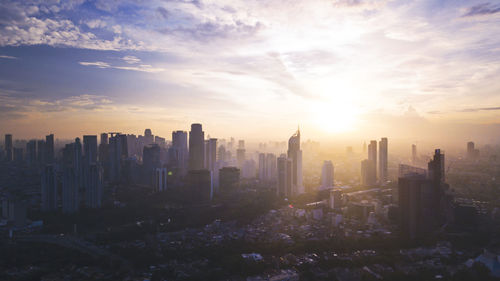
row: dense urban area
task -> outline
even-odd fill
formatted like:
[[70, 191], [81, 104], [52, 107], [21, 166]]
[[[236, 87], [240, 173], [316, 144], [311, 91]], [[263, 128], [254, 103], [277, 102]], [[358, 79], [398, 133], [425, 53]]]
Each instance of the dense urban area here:
[[173, 131], [171, 141], [155, 135], [148, 129], [140, 136], [115, 132], [101, 134], [99, 145], [96, 135], [86, 135], [73, 141], [58, 140], [51, 134], [43, 140], [20, 140], [7, 133], [1, 152], [0, 184], [2, 211], [0, 250], [0, 280], [494, 280], [500, 278], [499, 247], [500, 205], [497, 179], [500, 175], [499, 146], [485, 146], [478, 150], [472, 141], [464, 145], [463, 154], [447, 155], [437, 147], [432, 153], [418, 153], [416, 144], [408, 148], [408, 155], [392, 155], [387, 137], [371, 141], [356, 150], [349, 146], [338, 156], [321, 150], [319, 143], [310, 140], [302, 142], [299, 129], [285, 142], [260, 143], [247, 147], [244, 140], [207, 138], [200, 124], [192, 124], [190, 131]]

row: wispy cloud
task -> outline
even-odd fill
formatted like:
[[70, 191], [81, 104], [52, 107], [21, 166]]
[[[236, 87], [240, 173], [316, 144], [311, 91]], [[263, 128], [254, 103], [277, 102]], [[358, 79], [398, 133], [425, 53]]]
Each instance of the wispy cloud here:
[[19, 59], [17, 57], [5, 55], [0, 55], [0, 58], [5, 59]]
[[500, 4], [482, 3], [477, 5], [476, 5], [469, 8], [467, 10], [463, 16], [464, 17], [478, 16], [487, 15], [498, 13], [500, 12]]
[[143, 72], [152, 73], [156, 73], [164, 71], [166, 69], [150, 66], [152, 65], [146, 64], [136, 64], [141, 61], [140, 60], [136, 58], [136, 60], [129, 58], [128, 59], [128, 60], [123, 59], [128, 63], [131, 64], [135, 64], [132, 66], [118, 66], [112, 65], [106, 62], [99, 61], [93, 62], [77, 62], [81, 65], [86, 66], [91, 66], [103, 69], [115, 69], [126, 70]]

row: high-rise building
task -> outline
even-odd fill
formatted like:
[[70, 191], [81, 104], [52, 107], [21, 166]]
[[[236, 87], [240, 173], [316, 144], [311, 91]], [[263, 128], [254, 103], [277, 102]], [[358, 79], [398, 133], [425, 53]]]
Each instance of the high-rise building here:
[[236, 167], [224, 167], [219, 170], [220, 186], [220, 188], [221, 192], [225, 192], [237, 190], [239, 186], [240, 176], [240, 171], [241, 170]]
[[287, 158], [285, 154], [284, 154], [277, 158], [277, 195], [280, 197], [290, 197], [294, 195], [292, 195], [293, 173], [293, 162], [291, 159]]
[[45, 148], [45, 141], [43, 140], [37, 140], [37, 161], [40, 165], [44, 165], [45, 163], [45, 155], [46, 157]]
[[330, 190], [330, 201], [329, 199], [330, 207], [331, 209], [340, 210], [342, 207], [342, 191], [339, 189], [334, 189]]
[[156, 144], [152, 144], [144, 146], [143, 151], [143, 182], [151, 186], [155, 186], [155, 179], [154, 174], [157, 168], [161, 168], [160, 151], [160, 147]]
[[144, 136], [144, 145], [149, 145], [154, 143], [154, 135], [153, 137], [151, 129], [145, 129]]
[[382, 138], [379, 143], [379, 179], [381, 183], [386, 183], [388, 179], [388, 139], [386, 138]]
[[205, 154], [204, 149], [205, 148], [204, 141], [204, 133], [202, 129], [202, 125], [196, 123], [191, 125], [191, 130], [189, 133], [189, 170], [198, 170], [203, 169], [204, 165], [204, 158]]
[[36, 163], [37, 156], [36, 149], [36, 140], [31, 140], [27, 142], [26, 147], [26, 160], [29, 165], [35, 165]]
[[267, 174], [268, 172], [266, 158], [266, 154], [264, 153], [259, 153], [258, 172], [258, 176], [261, 181], [264, 181], [268, 179], [268, 175]]
[[93, 163], [97, 162], [98, 151], [97, 150], [97, 136], [95, 135], [87, 135], [83, 136], [83, 147], [84, 159], [85, 165], [89, 165]]
[[174, 156], [176, 164], [178, 171], [181, 176], [185, 176], [187, 174], [188, 164], [189, 153], [188, 148], [188, 143], [187, 132], [183, 131], [172, 131], [172, 147], [174, 150]]
[[375, 177], [376, 179], [377, 175], [377, 141], [375, 140], [371, 140], [368, 146], [368, 160], [372, 162], [373, 162], [373, 164], [372, 169], [374, 169]]
[[24, 152], [22, 148], [15, 148], [17, 147], [13, 148], [13, 160], [17, 163], [22, 163], [24, 159]]
[[192, 197], [192, 202], [200, 203], [204, 203], [208, 202], [212, 199], [213, 193], [212, 179], [210, 171], [204, 169], [199, 170], [190, 170], [187, 176], [188, 180], [188, 184]]
[[302, 173], [302, 151], [300, 148], [300, 129], [295, 134], [291, 136], [288, 142], [288, 153], [287, 151], [288, 158], [292, 160], [292, 192], [291, 196], [295, 196], [301, 194], [305, 192], [303, 184]]
[[467, 159], [470, 160], [475, 160], [479, 158], [479, 150], [477, 149], [475, 149], [475, 145], [474, 142], [471, 141], [467, 143]]
[[243, 148], [238, 148], [236, 151], [236, 156], [237, 164], [240, 169], [242, 169], [246, 159], [246, 154], [245, 156], [246, 150]]
[[85, 188], [85, 203], [88, 208], [100, 208], [102, 204], [103, 184], [103, 169], [99, 163], [94, 162], [89, 165], [87, 184]]
[[324, 189], [333, 188], [334, 184], [334, 167], [332, 161], [324, 161], [322, 168], [321, 181], [321, 189]]
[[108, 134], [106, 133], [101, 133], [100, 138], [100, 144], [104, 144], [107, 145], [108, 143]]
[[414, 144], [412, 144], [412, 163], [415, 164], [416, 164], [417, 158], [417, 146]]
[[168, 173], [166, 168], [161, 168], [159, 167], [154, 169], [154, 190], [157, 192], [161, 192], [167, 190], [167, 179]]
[[45, 155], [46, 153], [45, 159], [46, 163], [50, 164], [53, 163], [54, 163], [54, 156], [55, 158], [54, 149], [54, 134], [51, 134], [46, 136], [45, 145]]
[[400, 217], [401, 230], [404, 236], [412, 240], [422, 238], [431, 234], [448, 220], [452, 204], [451, 198], [447, 191], [449, 187], [445, 182], [444, 169], [444, 154], [437, 148], [433, 158], [428, 164], [428, 173], [422, 172], [422, 169], [415, 168], [411, 169], [406, 168], [407, 172], [398, 178], [398, 186]]
[[62, 188], [62, 205], [64, 213], [73, 213], [78, 211], [80, 206], [80, 189], [83, 185], [82, 180], [82, 147], [79, 138], [76, 138], [74, 143], [67, 144], [63, 150], [63, 160], [62, 167], [63, 171]]
[[9, 161], [13, 161], [13, 146], [12, 135], [10, 134], [6, 134], [5, 137], [5, 144], [4, 142], [6, 156], [6, 160]]
[[211, 138], [205, 141], [205, 168], [212, 172], [216, 171], [215, 170], [215, 168], [217, 153], [217, 139], [215, 138]]
[[119, 134], [113, 135], [109, 138], [108, 155], [108, 176], [110, 181], [115, 182], [119, 181], [121, 173], [121, 163], [123, 152], [122, 153], [123, 143], [122, 145], [123, 138], [120, 138]]
[[49, 164], [44, 167], [42, 171], [41, 182], [41, 209], [44, 211], [52, 211], [57, 209], [57, 180], [55, 168], [52, 164]]
[[361, 162], [361, 185], [364, 186], [372, 186], [376, 184], [376, 169], [373, 167], [375, 166], [373, 162], [373, 161], [366, 159]]
[[266, 156], [266, 165], [267, 171], [266, 173], [268, 182], [269, 181], [276, 182], [277, 178], [276, 179], [277, 175], [276, 171], [277, 169], [277, 160], [276, 155], [271, 153], [267, 153]]

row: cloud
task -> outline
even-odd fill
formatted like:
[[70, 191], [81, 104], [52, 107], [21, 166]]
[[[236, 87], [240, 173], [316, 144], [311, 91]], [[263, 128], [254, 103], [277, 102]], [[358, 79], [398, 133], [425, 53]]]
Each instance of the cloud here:
[[123, 59], [122, 60], [129, 64], [136, 64], [141, 62], [142, 61], [138, 58], [134, 56], [125, 56], [121, 58]]
[[482, 3], [471, 7], [461, 16], [463, 17], [480, 16], [494, 14], [500, 12], [500, 4], [499, 4]]
[[93, 62], [77, 62], [81, 65], [86, 66], [92, 66], [103, 69], [115, 69], [126, 70], [144, 72], [151, 73], [155, 73], [162, 72], [166, 69], [154, 67], [150, 65], [146, 64], [137, 64], [137, 63], [141, 61], [137, 58], [135, 57], [130, 56], [135, 59], [128, 58], [128, 60], [123, 59], [128, 63], [131, 64], [135, 64], [137, 65], [131, 66], [115, 66], [110, 64], [106, 62], [99, 61]]
[[457, 112], [470, 112], [487, 111], [495, 111], [500, 110], [500, 107], [482, 107], [478, 108], [469, 108], [465, 109], [457, 110]]
[[0, 58], [7, 59], [19, 59], [17, 57], [6, 55], [0, 55]]
[[88, 27], [93, 29], [98, 28], [102, 28], [107, 26], [106, 22], [100, 19], [93, 19], [95, 20], [90, 20], [85, 22], [85, 23]]

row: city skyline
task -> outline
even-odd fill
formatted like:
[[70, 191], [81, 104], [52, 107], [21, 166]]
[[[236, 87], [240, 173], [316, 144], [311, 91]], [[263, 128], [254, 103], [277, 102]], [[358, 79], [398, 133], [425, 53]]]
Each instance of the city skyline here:
[[202, 119], [207, 132], [226, 137], [228, 132], [248, 140], [260, 133], [275, 140], [300, 124], [304, 132], [319, 139], [385, 135], [392, 139], [425, 135], [429, 138], [464, 141], [467, 135], [479, 135], [480, 142], [493, 142], [500, 139], [498, 82], [493, 78], [499, 75], [499, 23], [499, 4], [473, 1], [440, 2], [436, 1], [300, 1], [286, 4], [239, 1], [153, 1], [147, 5], [133, 1], [69, 1], [58, 5], [26, 1], [22, 3], [7, 1], [1, 4], [3, 15], [0, 45], [0, 98], [1, 134], [11, 133], [20, 137], [43, 136], [49, 131], [62, 138], [108, 131], [140, 132], [144, 123], [164, 137], [177, 128], [184, 128]]

